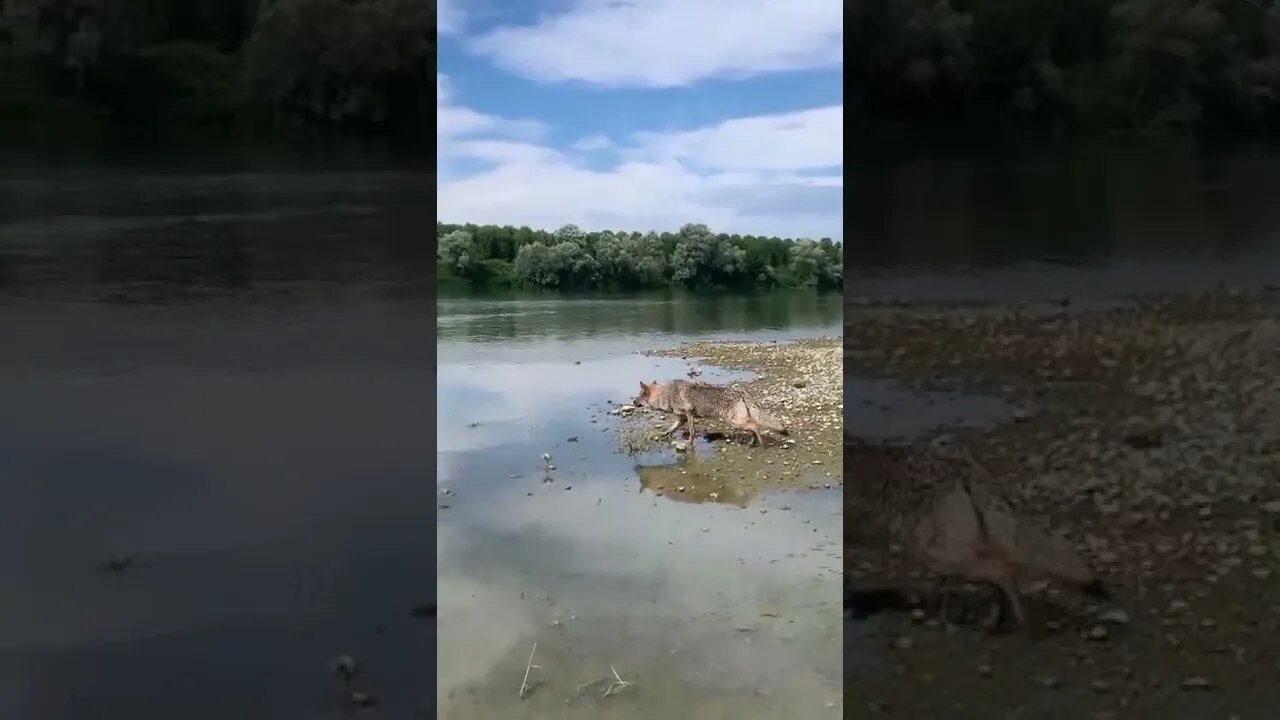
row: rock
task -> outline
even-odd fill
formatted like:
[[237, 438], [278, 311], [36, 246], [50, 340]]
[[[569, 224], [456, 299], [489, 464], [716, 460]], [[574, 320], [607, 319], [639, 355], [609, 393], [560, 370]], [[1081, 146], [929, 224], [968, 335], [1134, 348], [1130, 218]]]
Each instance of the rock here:
[[1190, 691], [1194, 690], [1205, 691], [1214, 689], [1215, 685], [1209, 680], [1200, 676], [1193, 676], [1184, 679], [1180, 685], [1182, 689]]
[[1098, 614], [1097, 619], [1101, 622], [1116, 625], [1124, 625], [1130, 623], [1130, 618], [1127, 612], [1119, 609], [1109, 609]]
[[1055, 677], [1047, 675], [1038, 675], [1033, 678], [1035, 682], [1043, 687], [1050, 689], [1056, 689], [1061, 687], [1061, 680]]
[[345, 682], [349, 682], [355, 678], [361, 672], [361, 667], [357, 660], [348, 654], [339, 654], [330, 659], [329, 666], [333, 673]]
[[127, 570], [133, 565], [134, 559], [130, 556], [124, 556], [119, 558], [114, 558], [101, 563], [101, 567], [104, 571], [116, 573], [122, 573]]
[[1141, 450], [1161, 447], [1163, 443], [1163, 438], [1159, 430], [1155, 429], [1148, 429], [1128, 433], [1123, 438], [1123, 442], [1132, 448]]

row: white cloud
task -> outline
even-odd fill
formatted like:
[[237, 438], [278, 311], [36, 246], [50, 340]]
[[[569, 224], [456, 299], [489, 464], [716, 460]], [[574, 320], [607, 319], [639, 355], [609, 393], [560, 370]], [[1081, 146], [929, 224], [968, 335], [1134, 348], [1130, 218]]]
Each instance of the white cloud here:
[[841, 66], [843, 51], [843, 3], [833, 0], [578, 0], [567, 13], [543, 18], [535, 25], [500, 27], [471, 40], [470, 48], [511, 73], [546, 82], [573, 80], [608, 86], [651, 87], [680, 87], [708, 78], [739, 78], [765, 73]]
[[574, 150], [581, 152], [594, 152], [612, 149], [616, 147], [612, 140], [603, 135], [593, 135], [583, 138], [573, 143], [570, 147]]
[[729, 120], [715, 126], [685, 132], [648, 134], [645, 150], [660, 157], [672, 157], [699, 167], [731, 169], [758, 168], [781, 170], [833, 167], [843, 165], [843, 107], [838, 105], [791, 113]]
[[[511, 134], [521, 124], [454, 105], [447, 78], [441, 78], [443, 90], [438, 94], [439, 217], [443, 221], [505, 224], [552, 228], [571, 222], [590, 229], [672, 230], [687, 222], [704, 222], [717, 231], [797, 237], [842, 237], [841, 178], [843, 125], [840, 106], [769, 116], [736, 119], [696, 130], [638, 135], [620, 142], [603, 136], [588, 136], [564, 150]], [[605, 148], [617, 150], [620, 163], [604, 168], [587, 162]], [[471, 162], [470, 173], [456, 170]]]
[[437, 34], [442, 35], [449, 35], [461, 32], [465, 18], [464, 14], [457, 6], [454, 0], [436, 0], [437, 22]]
[[454, 104], [452, 94], [452, 86], [448, 77], [437, 73], [437, 141], [439, 145], [442, 138], [454, 138], [482, 133], [498, 136], [531, 139], [538, 137], [546, 130], [545, 125], [537, 121], [524, 119], [505, 119], [482, 113]]

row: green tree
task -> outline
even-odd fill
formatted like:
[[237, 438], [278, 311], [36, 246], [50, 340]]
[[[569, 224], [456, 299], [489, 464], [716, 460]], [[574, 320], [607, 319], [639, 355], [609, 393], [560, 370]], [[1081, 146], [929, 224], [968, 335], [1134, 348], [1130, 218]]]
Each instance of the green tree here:
[[463, 230], [456, 230], [445, 235], [438, 240], [438, 258], [444, 266], [457, 275], [465, 277], [472, 274], [481, 261], [482, 257], [477, 251], [476, 245], [470, 233]]

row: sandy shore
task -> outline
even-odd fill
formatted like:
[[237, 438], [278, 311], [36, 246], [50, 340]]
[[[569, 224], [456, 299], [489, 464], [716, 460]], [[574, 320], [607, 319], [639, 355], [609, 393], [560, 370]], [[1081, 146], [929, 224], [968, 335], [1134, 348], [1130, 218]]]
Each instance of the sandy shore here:
[[[754, 378], [733, 385], [745, 388], [758, 403], [785, 423], [791, 435], [783, 441], [775, 440], [764, 447], [749, 447], [741, 437], [719, 435], [731, 429], [712, 424], [714, 441], [710, 448], [696, 447], [698, 481], [690, 483], [685, 492], [704, 496], [714, 492], [717, 498], [742, 496], [773, 489], [800, 489], [838, 486], [842, 481], [841, 463], [842, 395], [842, 341], [838, 338], [821, 338], [789, 342], [696, 342], [647, 354], [656, 356], [695, 359], [710, 366], [751, 372]], [[670, 415], [624, 406], [621, 442], [628, 451], [639, 452], [673, 445], [670, 438], [657, 437], [673, 421]]]
[[[956, 430], [1032, 518], [1064, 529], [1118, 596], [1109, 606], [1079, 605], [1034, 641], [1017, 636], [986, 637], [945, 625], [932, 616], [885, 616], [852, 624], [857, 662], [846, 664], [846, 716], [1112, 718], [1124, 717], [1265, 718], [1280, 699], [1280, 415], [1280, 327], [1272, 294], [1214, 294], [1195, 297], [1146, 299], [1128, 307], [1076, 314], [880, 312], [847, 312], [845, 372], [895, 379], [914, 386], [958, 388], [1000, 397], [1019, 409], [1006, 423], [974, 430]], [[846, 574], [853, 578], [915, 578], [920, 570], [903, 559], [880, 560], [865, 548], [846, 547]]]

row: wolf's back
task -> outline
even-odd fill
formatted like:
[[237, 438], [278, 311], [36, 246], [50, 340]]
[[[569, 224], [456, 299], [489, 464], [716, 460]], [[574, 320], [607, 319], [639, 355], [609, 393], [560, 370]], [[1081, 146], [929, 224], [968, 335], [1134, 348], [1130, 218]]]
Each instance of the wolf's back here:
[[728, 418], [734, 403], [742, 395], [736, 391], [724, 386], [684, 381], [674, 381], [675, 390], [682, 401], [699, 416], [720, 419]]
[[749, 398], [743, 395], [743, 401], [746, 405], [753, 419], [761, 425], [774, 432], [784, 435], [789, 435], [787, 427], [782, 421], [762, 409]]
[[1007, 560], [1020, 567], [1027, 574], [1083, 586], [1091, 585], [1097, 579], [1088, 564], [1067, 539], [1058, 533], [1043, 528], [1014, 510], [1007, 502], [986, 493], [979, 493], [973, 499], [981, 508], [989, 541]]

